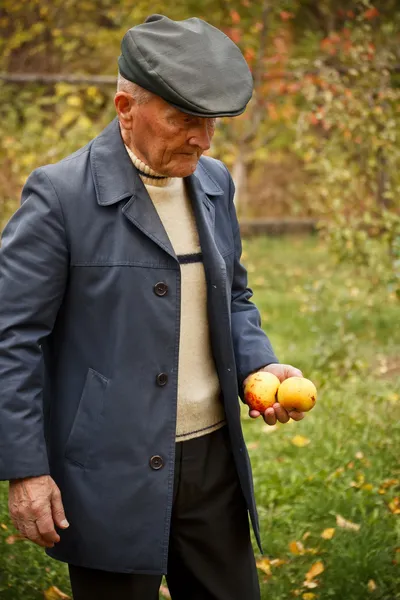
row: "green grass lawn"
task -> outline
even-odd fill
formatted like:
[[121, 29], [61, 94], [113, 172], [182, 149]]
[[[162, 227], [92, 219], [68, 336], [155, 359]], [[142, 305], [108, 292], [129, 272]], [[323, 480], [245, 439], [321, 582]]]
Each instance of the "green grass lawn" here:
[[[316, 407], [302, 422], [268, 427], [261, 419], [251, 420], [243, 406], [243, 426], [253, 466], [265, 556], [257, 556], [263, 600], [287, 600], [298, 597], [304, 600], [400, 600], [400, 583], [399, 496], [400, 464], [400, 305], [386, 290], [351, 266], [337, 265], [315, 237], [299, 238], [255, 239], [244, 242], [244, 258], [255, 300], [261, 311], [264, 329], [268, 332], [280, 360], [297, 366], [318, 385], [320, 392]], [[26, 542], [5, 543], [13, 532], [7, 516], [6, 484], [0, 484], [0, 598], [7, 600], [40, 600], [44, 590], [55, 584], [65, 593], [70, 593], [65, 566], [47, 558], [41, 550]]]

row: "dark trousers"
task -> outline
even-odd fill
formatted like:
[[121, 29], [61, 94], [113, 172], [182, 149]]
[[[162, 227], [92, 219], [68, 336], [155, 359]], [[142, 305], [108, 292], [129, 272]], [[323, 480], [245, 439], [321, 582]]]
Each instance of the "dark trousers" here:
[[[173, 508], [170, 537], [167, 581], [172, 600], [260, 600], [260, 592], [254, 556], [251, 544], [247, 511], [234, 466], [227, 429], [225, 425], [222, 429], [195, 439], [176, 443], [176, 455]], [[162, 576], [112, 573], [69, 565], [71, 582], [74, 600], [157, 600]]]

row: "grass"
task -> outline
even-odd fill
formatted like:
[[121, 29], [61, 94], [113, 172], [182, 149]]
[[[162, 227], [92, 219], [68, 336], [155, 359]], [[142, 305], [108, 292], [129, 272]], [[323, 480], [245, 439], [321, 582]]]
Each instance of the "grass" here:
[[[242, 407], [243, 426], [252, 461], [259, 509], [264, 555], [259, 571], [263, 599], [285, 600], [298, 597], [304, 600], [400, 600], [399, 517], [394, 499], [399, 496], [400, 402], [400, 307], [395, 298], [352, 266], [336, 265], [324, 246], [314, 237], [301, 238], [253, 239], [244, 242], [244, 258], [256, 302], [262, 313], [263, 324], [281, 361], [294, 364], [316, 383], [320, 390], [317, 406], [302, 422], [268, 427], [261, 421], [248, 418], [246, 408]], [[5, 543], [12, 530], [7, 516], [5, 484], [0, 484], [0, 522], [8, 528], [0, 528], [0, 599], [5, 600], [37, 600], [52, 584], [70, 594], [66, 567], [47, 558], [41, 550], [25, 542]], [[320, 534], [327, 529], [335, 529], [332, 539], [324, 539]], [[310, 569], [316, 564], [322, 572], [314, 576]], [[336, 523], [341, 516], [344, 520], [345, 528]]]

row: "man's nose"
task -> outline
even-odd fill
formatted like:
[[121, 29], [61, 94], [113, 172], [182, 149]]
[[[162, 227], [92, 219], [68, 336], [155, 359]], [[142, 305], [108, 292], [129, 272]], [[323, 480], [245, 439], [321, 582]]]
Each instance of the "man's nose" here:
[[204, 122], [200, 123], [193, 132], [189, 139], [189, 144], [192, 146], [196, 146], [200, 148], [204, 152], [208, 150], [211, 146], [212, 132], [211, 134], [209, 125], [204, 118]]

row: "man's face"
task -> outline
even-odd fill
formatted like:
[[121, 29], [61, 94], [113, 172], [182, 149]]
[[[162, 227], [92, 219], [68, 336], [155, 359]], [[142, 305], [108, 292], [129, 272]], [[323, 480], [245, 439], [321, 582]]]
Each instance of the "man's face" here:
[[209, 149], [214, 132], [216, 119], [191, 116], [173, 107], [158, 96], [154, 96], [146, 103], [138, 105], [130, 96], [129, 107], [123, 105], [129, 98], [118, 103], [116, 98], [116, 104], [125, 143], [130, 147], [139, 158], [158, 173], [172, 177], [185, 177], [191, 175], [195, 170], [199, 159], [203, 152]]

